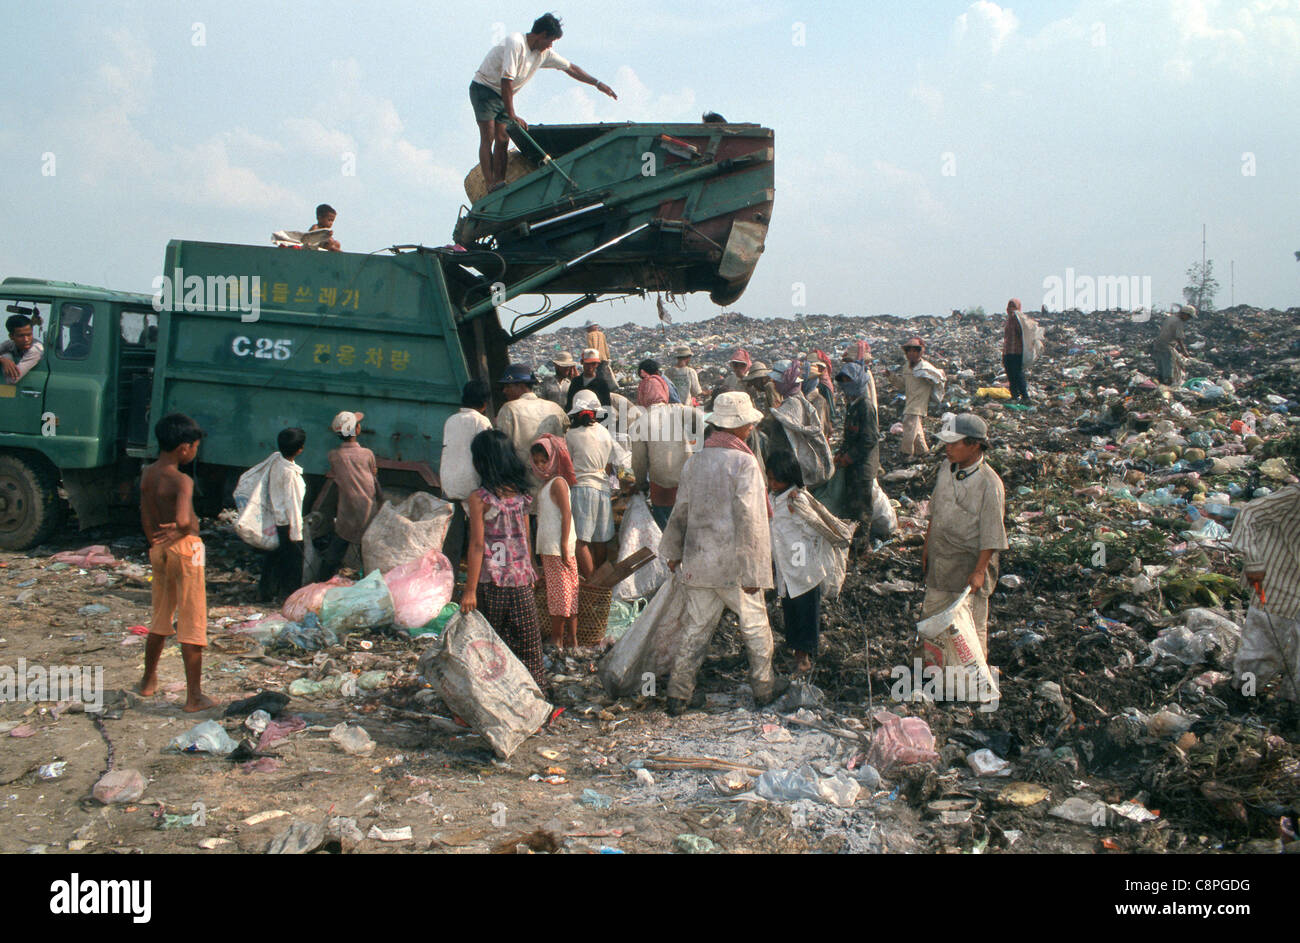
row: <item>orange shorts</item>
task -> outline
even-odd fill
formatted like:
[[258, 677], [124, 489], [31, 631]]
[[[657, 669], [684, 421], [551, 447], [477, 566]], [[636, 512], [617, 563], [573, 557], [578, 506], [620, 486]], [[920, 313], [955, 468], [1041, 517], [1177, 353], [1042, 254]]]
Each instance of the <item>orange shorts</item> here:
[[153, 617], [150, 632], [166, 638], [176, 634], [180, 643], [201, 646], [207, 645], [206, 631], [207, 621], [205, 587], [205, 547], [198, 536], [188, 535], [168, 545], [161, 545], [150, 548], [150, 561], [153, 569], [152, 590]]

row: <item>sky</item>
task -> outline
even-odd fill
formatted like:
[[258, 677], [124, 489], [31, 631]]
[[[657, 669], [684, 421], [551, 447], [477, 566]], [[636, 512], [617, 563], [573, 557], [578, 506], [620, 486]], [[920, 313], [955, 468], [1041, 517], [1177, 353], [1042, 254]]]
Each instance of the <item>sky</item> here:
[[[706, 109], [775, 130], [776, 197], [766, 248], [746, 293], [728, 309], [759, 318], [805, 314], [941, 314], [958, 307], [1001, 310], [1013, 295], [1027, 308], [1071, 306], [1059, 289], [1105, 278], [1147, 278], [1156, 308], [1180, 300], [1187, 267], [1201, 258], [1203, 225], [1221, 291], [1218, 300], [1282, 308], [1300, 304], [1300, 0], [1037, 0], [1031, 5], [973, 2], [791, 2], [555, 2], [566, 31], [556, 50], [619, 92], [615, 102], [557, 71], [543, 70], [519, 93], [517, 112], [531, 123], [696, 121]], [[474, 71], [502, 31], [526, 31], [543, 7], [515, 2], [280, 2], [55, 2], [6, 8], [6, 38], [11, 54], [0, 118], [0, 273], [149, 291], [170, 238], [266, 245], [273, 230], [307, 228], [320, 201], [339, 209], [336, 235], [348, 252], [449, 242], [478, 144], [466, 88]], [[604, 325], [654, 322], [654, 300], [631, 299], [585, 309]], [[712, 317], [722, 310], [698, 292], [673, 316], [680, 322]]]

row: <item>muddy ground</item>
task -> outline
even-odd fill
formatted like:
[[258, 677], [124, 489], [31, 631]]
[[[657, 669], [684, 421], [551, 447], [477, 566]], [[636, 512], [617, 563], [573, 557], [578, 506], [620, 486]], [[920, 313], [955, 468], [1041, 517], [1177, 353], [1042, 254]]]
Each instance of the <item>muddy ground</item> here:
[[[1116, 470], [1079, 463], [1093, 432], [1076, 430], [1084, 405], [1100, 414], [1105, 398], [1059, 403], [1070, 391], [1110, 384], [1104, 340], [1093, 347], [1096, 376], [1075, 386], [1044, 371], [1042, 412], [1012, 416], [996, 404], [978, 404], [993, 423], [998, 446], [990, 460], [1005, 478], [1012, 547], [1001, 569], [1022, 583], [994, 593], [990, 626], [990, 663], [1000, 668], [1001, 701], [991, 713], [974, 705], [892, 701], [893, 668], [910, 664], [920, 593], [920, 537], [934, 463], [884, 485], [900, 504], [901, 532], [852, 565], [840, 599], [826, 606], [823, 648], [812, 680], [826, 700], [802, 711], [755, 710], [745, 683], [745, 654], [728, 616], [699, 678], [707, 706], [678, 719], [667, 718], [662, 697], [611, 701], [596, 682], [594, 656], [551, 664], [559, 719], [501, 762], [478, 736], [453, 724], [448, 710], [415, 674], [424, 643], [393, 634], [354, 635], [324, 653], [269, 651], [231, 629], [269, 610], [254, 604], [259, 555], [237, 542], [224, 522], [205, 521], [211, 644], [204, 662], [204, 688], [221, 702], [288, 688], [293, 680], [383, 671], [383, 683], [354, 697], [294, 697], [285, 710], [308, 725], [245, 762], [164, 752], [168, 740], [221, 713], [184, 715], [181, 661], [171, 645], [161, 661], [161, 696], [144, 700], [130, 693], [142, 672], [143, 640], [130, 629], [149, 622], [149, 583], [139, 566], [69, 567], [51, 562], [54, 552], [107, 543], [119, 562], [148, 566], [144, 542], [130, 526], [79, 533], [72, 527], [30, 553], [0, 553], [0, 664], [102, 666], [106, 709], [98, 718], [64, 703], [0, 702], [0, 853], [262, 852], [296, 822], [328, 827], [323, 850], [366, 853], [556, 850], [571, 852], [900, 852], [945, 853], [1277, 852], [1300, 799], [1300, 713], [1265, 689], [1245, 698], [1232, 687], [1229, 656], [1218, 650], [1193, 667], [1170, 660], [1143, 667], [1156, 633], [1192, 605], [1213, 605], [1239, 618], [1247, 596], [1235, 588], [1206, 599], [1196, 585], [1169, 583], [1159, 595], [1136, 597], [1123, 588], [1143, 564], [1176, 564], [1193, 573], [1236, 573], [1230, 553], [1180, 542], [1179, 523], [1152, 512], [1149, 525], [1131, 526], [1138, 513], [1077, 492]], [[709, 758], [752, 768], [860, 769], [875, 712], [884, 708], [925, 718], [937, 737], [938, 763], [888, 770], [879, 784], [863, 773], [861, 794], [849, 809], [811, 801], [766, 802], [744, 794], [746, 775], [719, 769], [657, 769], [656, 756]], [[1116, 804], [1134, 799], [1157, 817], [1139, 824], [1111, 812], [1082, 825], [1048, 814], [1070, 796]], [[141, 800], [104, 806], [89, 796], [111, 764], [139, 770], [150, 780]], [[362, 725], [377, 745], [369, 757], [348, 756], [329, 739], [329, 729], [344, 721]], [[1189, 731], [1158, 737], [1143, 719], [1172, 704], [1196, 718]], [[983, 746], [1012, 763], [1010, 778], [974, 776], [965, 757]], [[1297, 397], [1294, 370], [1256, 377], [1257, 388]], [[1139, 390], [1121, 407], [1132, 414], [1159, 414], [1169, 403]], [[1229, 335], [1222, 368], [1240, 370], [1251, 347]], [[1110, 564], [1093, 569], [1086, 547], [1109, 531]], [[772, 604], [779, 672], [789, 672], [778, 605]], [[992, 381], [997, 366], [986, 356], [966, 388]], [[405, 827], [411, 838], [386, 842], [375, 831]], [[886, 445], [885, 472], [904, 467]], [[1226, 421], [1193, 403], [1197, 415], [1210, 424]], [[1056, 369], [1079, 361], [1062, 345]], [[241, 718], [226, 718], [225, 728], [241, 740]], [[42, 766], [67, 763], [55, 778], [43, 778]]]

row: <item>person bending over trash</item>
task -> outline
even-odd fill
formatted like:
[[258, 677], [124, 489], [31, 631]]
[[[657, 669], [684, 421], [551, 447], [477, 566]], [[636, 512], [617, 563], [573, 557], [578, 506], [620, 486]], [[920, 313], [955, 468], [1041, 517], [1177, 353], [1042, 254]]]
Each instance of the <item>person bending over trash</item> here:
[[1231, 534], [1232, 546], [1243, 554], [1244, 578], [1254, 591], [1233, 669], [1239, 681], [1252, 674], [1257, 685], [1265, 684], [1277, 675], [1281, 677], [1280, 696], [1293, 701], [1300, 699], [1300, 484], [1293, 484], [1251, 502], [1237, 515]]
[[489, 51], [473, 77], [468, 92], [480, 133], [479, 161], [489, 193], [504, 185], [507, 165], [508, 127], [512, 121], [526, 130], [528, 125], [516, 115], [514, 96], [533, 76], [539, 68], [560, 69], [576, 80], [592, 86], [613, 99], [618, 99], [613, 90], [561, 56], [552, 49], [553, 44], [563, 36], [562, 23], [554, 14], [547, 13], [535, 20], [528, 34], [511, 33]]
[[964, 589], [970, 587], [969, 605], [979, 640], [987, 659], [988, 599], [998, 581], [998, 553], [1008, 548], [1004, 522], [1004, 488], [1001, 479], [983, 458], [987, 445], [987, 425], [979, 416], [967, 413], [955, 416], [950, 424], [937, 434], [945, 446], [947, 460], [940, 467], [930, 506], [930, 518], [922, 554], [926, 590], [921, 617], [934, 615], [953, 604]]
[[673, 717], [703, 703], [703, 698], [692, 698], [699, 669], [724, 608], [736, 613], [749, 657], [751, 684], [757, 704], [768, 705], [789, 683], [776, 681], [772, 669], [773, 640], [762, 590], [773, 587], [769, 518], [771, 513], [764, 477], [754, 456], [743, 440], [762, 417], [742, 391], [720, 393], [706, 421], [714, 428], [701, 450], [686, 461], [673, 510], [660, 543], [660, 554], [671, 570], [679, 575], [686, 598], [686, 613], [668, 687], [668, 713]]

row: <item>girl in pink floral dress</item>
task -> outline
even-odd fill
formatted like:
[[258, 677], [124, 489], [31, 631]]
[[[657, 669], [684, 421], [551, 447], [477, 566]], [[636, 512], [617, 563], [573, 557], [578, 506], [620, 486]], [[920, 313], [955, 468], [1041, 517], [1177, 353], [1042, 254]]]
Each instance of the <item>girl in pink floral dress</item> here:
[[467, 583], [461, 599], [461, 611], [470, 612], [481, 604], [484, 617], [532, 675], [544, 694], [547, 690], [542, 653], [542, 643], [533, 592], [536, 576], [531, 557], [528, 511], [532, 501], [524, 466], [515, 454], [509, 438], [498, 430], [483, 430], [471, 441], [471, 459], [483, 485], [469, 496], [470, 547], [467, 556]]

